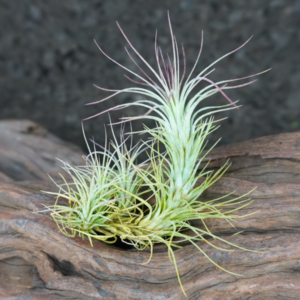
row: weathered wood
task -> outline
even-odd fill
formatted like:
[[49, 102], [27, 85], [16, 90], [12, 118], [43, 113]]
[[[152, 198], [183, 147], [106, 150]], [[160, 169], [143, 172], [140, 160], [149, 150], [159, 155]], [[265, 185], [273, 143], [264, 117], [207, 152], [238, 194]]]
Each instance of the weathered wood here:
[[[237, 249], [233, 252], [221, 252], [203, 243], [199, 243], [209, 256], [223, 267], [241, 276], [232, 275], [222, 271], [213, 265], [191, 245], [175, 251], [178, 266], [184, 288], [190, 299], [299, 299], [300, 291], [300, 189], [299, 181], [300, 167], [300, 133], [291, 133], [261, 138], [234, 145], [220, 147], [214, 150], [207, 159], [211, 159], [210, 168], [217, 168], [229, 157], [232, 165], [226, 176], [203, 194], [202, 200], [215, 198], [233, 191], [235, 196], [240, 195], [256, 187], [251, 196], [255, 201], [237, 213], [241, 215], [257, 211], [254, 215], [238, 220], [233, 229], [228, 223], [221, 220], [211, 220], [207, 223], [213, 233], [243, 247], [264, 253], [247, 252]], [[173, 264], [169, 259], [164, 247], [157, 247], [152, 259], [148, 264], [143, 264], [149, 259], [149, 252], [123, 248], [95, 241], [93, 249], [87, 240], [79, 238], [71, 239], [61, 234], [48, 213], [33, 213], [47, 205], [53, 204], [53, 198], [39, 191], [53, 188], [49, 182], [25, 182], [1, 182], [0, 187], [0, 299], [185, 299], [179, 286]], [[211, 240], [211, 242], [224, 247], [229, 247], [219, 242]], [[63, 157], [59, 151], [52, 156]], [[243, 234], [235, 235], [231, 234], [243, 230]]]
[[69, 163], [77, 165], [82, 164], [82, 159], [83, 151], [76, 146], [63, 141], [50, 133], [46, 129], [31, 121], [27, 120], [5, 120], [0, 122], [0, 180], [7, 182], [27, 180], [42, 181], [49, 181], [48, 173], [53, 179], [60, 179], [58, 173], [62, 171], [60, 162], [57, 158]]

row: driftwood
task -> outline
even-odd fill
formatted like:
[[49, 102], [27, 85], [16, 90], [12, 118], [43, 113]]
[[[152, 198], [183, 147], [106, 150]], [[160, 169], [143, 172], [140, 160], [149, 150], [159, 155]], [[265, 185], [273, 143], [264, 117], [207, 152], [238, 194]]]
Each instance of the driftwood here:
[[44, 181], [49, 182], [48, 174], [55, 179], [60, 179], [58, 173], [61, 172], [61, 163], [55, 158], [58, 158], [71, 164], [77, 165], [82, 164], [82, 151], [77, 147], [69, 143], [63, 141], [50, 133], [44, 128], [34, 122], [26, 120], [6, 120], [0, 122], [0, 181], [8, 182], [29, 180], [38, 181]]
[[[169, 259], [165, 248], [158, 245], [152, 259], [148, 264], [143, 264], [149, 259], [149, 252], [123, 248], [121, 245], [114, 246], [95, 241], [93, 249], [87, 240], [79, 238], [71, 239], [61, 234], [48, 213], [32, 213], [43, 208], [43, 204], [50, 205], [54, 200], [51, 196], [41, 193], [40, 190], [53, 188], [42, 172], [54, 174], [60, 172], [59, 165], [46, 165], [43, 151], [37, 152], [33, 142], [24, 146], [24, 140], [11, 142], [11, 147], [4, 151], [3, 126], [0, 124], [0, 164], [2, 173], [0, 189], [0, 299], [186, 299], [180, 289], [173, 264]], [[191, 245], [187, 245], [175, 251], [177, 262], [183, 285], [189, 299], [300, 299], [300, 288], [300, 132], [260, 138], [238, 144], [216, 148], [209, 156], [211, 168], [216, 168], [230, 158], [232, 165], [223, 178], [203, 194], [203, 200], [215, 198], [233, 191], [235, 197], [257, 187], [250, 197], [256, 201], [241, 210], [238, 214], [258, 213], [237, 221], [234, 228], [222, 220], [212, 220], [207, 223], [213, 233], [243, 247], [264, 253], [247, 252], [237, 249], [233, 252], [223, 252], [215, 249], [204, 243], [198, 243], [211, 258], [224, 268], [241, 276], [237, 276], [222, 271], [211, 263]], [[46, 142], [47, 157], [71, 158], [75, 164], [80, 164], [81, 152], [65, 144], [47, 133], [39, 140]], [[20, 130], [7, 132], [10, 140], [19, 136]], [[17, 167], [21, 161], [24, 175], [21, 179]], [[21, 127], [20, 123], [12, 122], [10, 128]], [[212, 243], [225, 247], [217, 241], [211, 240]], [[244, 232], [238, 235], [232, 235], [240, 231]], [[7, 157], [14, 158], [4, 162]], [[23, 146], [26, 154], [20, 150]]]

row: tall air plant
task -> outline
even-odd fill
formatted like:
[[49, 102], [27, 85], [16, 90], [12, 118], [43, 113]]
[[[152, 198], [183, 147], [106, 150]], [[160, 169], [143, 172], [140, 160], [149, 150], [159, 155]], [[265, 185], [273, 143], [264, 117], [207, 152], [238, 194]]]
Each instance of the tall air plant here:
[[[195, 63], [192, 69], [186, 78], [186, 62], [184, 49], [182, 46], [183, 68], [182, 75], [180, 69], [179, 48], [168, 16], [172, 45], [172, 58], [163, 56], [161, 48], [157, 46], [157, 31], [155, 35], [154, 51], [157, 63], [157, 71], [151, 66], [133, 46], [118, 23], [117, 24], [122, 34], [132, 50], [148, 69], [150, 75], [141, 67], [126, 48], [125, 49], [130, 58], [140, 71], [142, 75], [136, 73], [122, 65], [107, 55], [95, 41], [99, 49], [106, 57], [140, 80], [127, 78], [139, 86], [118, 90], [110, 90], [97, 86], [101, 90], [113, 92], [113, 94], [103, 99], [89, 104], [97, 104], [125, 92], [141, 95], [144, 98], [134, 102], [118, 105], [91, 117], [95, 117], [107, 112], [133, 106], [140, 106], [148, 109], [146, 114], [134, 117], [126, 117], [116, 124], [145, 118], [153, 120], [158, 124], [156, 128], [145, 128], [142, 132], [148, 132], [154, 141], [164, 145], [166, 149], [166, 155], [159, 154], [159, 150], [151, 149], [151, 157], [158, 156], [156, 160], [151, 158], [151, 171], [137, 170], [139, 174], [152, 190], [155, 200], [155, 204], [139, 222], [134, 224], [122, 220], [122, 225], [127, 227], [127, 233], [121, 236], [122, 240], [130, 241], [137, 249], [142, 249], [148, 245], [152, 249], [154, 243], [165, 243], [174, 262], [180, 285], [181, 284], [172, 247], [177, 247], [175, 237], [190, 241], [198, 249], [210, 260], [214, 263], [196, 242], [203, 241], [217, 248], [206, 239], [204, 235], [218, 239], [235, 247], [239, 247], [217, 237], [209, 231], [205, 223], [206, 218], [222, 218], [230, 222], [237, 217], [231, 213], [249, 204], [249, 200], [241, 200], [242, 197], [221, 202], [216, 199], [203, 203], [198, 200], [204, 190], [210, 186], [222, 176], [229, 166], [228, 162], [215, 173], [203, 170], [199, 172], [200, 166], [204, 158], [213, 147], [204, 154], [208, 135], [217, 128], [212, 115], [218, 112], [236, 108], [236, 104], [228, 97], [224, 90], [237, 88], [251, 84], [256, 80], [229, 87], [229, 83], [253, 77], [267, 71], [241, 78], [225, 80], [215, 82], [207, 77], [214, 71], [213, 66], [219, 61], [243, 47], [251, 38], [238, 48], [224, 55], [194, 76], [193, 75], [201, 54], [203, 46], [203, 31], [202, 33], [200, 50]], [[208, 106], [198, 109], [198, 105], [205, 99], [219, 92], [228, 100], [229, 104], [221, 106]], [[200, 229], [191, 225], [190, 220], [201, 219], [205, 228]], [[193, 96], [189, 96], [201, 82], [206, 82], [207, 86], [195, 92]], [[240, 207], [223, 212], [224, 207], [241, 204]], [[185, 235], [184, 231], [189, 229], [194, 232], [195, 236]], [[197, 185], [201, 176], [205, 179], [202, 183]]]
[[[134, 47], [117, 22], [117, 25], [131, 48], [145, 65], [157, 81], [156, 83], [137, 63], [126, 48], [125, 49], [130, 58], [139, 69], [144, 77], [123, 66], [111, 58], [97, 45], [100, 51], [112, 61], [142, 81], [129, 80], [138, 83], [141, 87], [134, 87], [121, 90], [109, 90], [96, 86], [97, 88], [115, 93], [107, 97], [88, 105], [99, 103], [107, 100], [121, 93], [127, 92], [141, 95], [147, 98], [130, 103], [121, 104], [99, 113], [89, 118], [98, 116], [109, 111], [116, 110], [132, 106], [140, 106], [149, 109], [147, 113], [141, 116], [131, 117], [126, 117], [119, 123], [141, 119], [150, 119], [156, 121], [158, 128], [154, 129], [147, 128], [143, 131], [148, 133], [163, 143], [167, 150], [168, 155], [171, 161], [169, 165], [170, 169], [169, 178], [172, 191], [176, 200], [182, 199], [192, 188], [191, 178], [199, 165], [199, 158], [207, 140], [199, 133], [202, 127], [207, 125], [207, 121], [203, 122], [208, 117], [215, 113], [235, 108], [237, 107], [223, 91], [227, 89], [232, 89], [248, 85], [257, 80], [229, 87], [228, 83], [252, 77], [265, 72], [266, 71], [245, 77], [214, 82], [207, 77], [215, 70], [212, 68], [217, 62], [243, 47], [250, 39], [236, 49], [226, 54], [211, 64], [203, 70], [196, 76], [191, 79], [193, 73], [199, 60], [203, 46], [203, 32], [202, 34], [200, 50], [195, 63], [191, 71], [185, 80], [186, 65], [184, 48], [182, 46], [183, 66], [183, 75], [180, 74], [180, 70], [179, 51], [176, 39], [173, 33], [170, 18], [168, 18], [171, 36], [173, 53], [172, 61], [169, 56], [165, 59], [162, 53], [161, 48], [157, 46], [157, 32], [155, 36], [155, 53], [158, 71], [154, 70]], [[229, 105], [217, 106], [209, 106], [197, 109], [198, 105], [205, 99], [217, 93], [218, 91], [229, 101]], [[192, 91], [203, 81], [209, 83], [206, 87], [196, 92], [193, 97], [189, 97]], [[154, 111], [156, 115], [149, 115]], [[214, 120], [210, 118], [210, 124]]]

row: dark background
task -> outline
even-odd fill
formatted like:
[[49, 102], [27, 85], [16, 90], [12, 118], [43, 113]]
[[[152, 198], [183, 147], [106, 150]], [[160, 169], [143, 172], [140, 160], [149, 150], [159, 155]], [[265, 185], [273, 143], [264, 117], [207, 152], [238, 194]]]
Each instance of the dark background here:
[[[0, 119], [30, 119], [39, 123], [61, 138], [85, 147], [81, 126], [81, 120], [114, 105], [137, 99], [136, 95], [122, 94], [101, 105], [85, 106], [86, 103], [98, 100], [109, 94], [93, 87], [93, 82], [103, 87], [115, 89], [127, 87], [133, 85], [122, 75], [126, 72], [112, 63], [101, 54], [94, 44], [93, 39], [114, 59], [134, 70], [137, 69], [127, 56], [124, 47], [126, 43], [116, 25], [115, 20], [119, 22], [137, 49], [153, 66], [155, 62], [154, 51], [154, 38], [156, 27], [158, 31], [158, 42], [164, 53], [170, 52], [170, 39], [167, 20], [167, 9], [170, 13], [174, 32], [179, 43], [184, 43], [187, 59], [187, 70], [192, 67], [197, 55], [200, 43], [201, 30], [204, 30], [204, 49], [197, 70], [199, 71], [224, 54], [239, 46], [253, 34], [253, 39], [243, 49], [227, 58], [216, 66], [216, 71], [209, 77], [214, 80], [241, 77], [271, 68], [270, 72], [260, 76], [258, 81], [250, 86], [227, 92], [233, 100], [239, 99], [243, 107], [225, 114], [228, 118], [219, 130], [212, 134], [211, 142], [222, 136], [221, 144], [228, 144], [266, 135], [300, 130], [300, 103], [299, 99], [300, 85], [300, 16], [300, 0], [276, 0], [271, 1], [255, 0], [248, 1], [192, 0], [133, 0], [88, 0], [53, 0], [49, 1], [33, 0], [0, 0]], [[104, 123], [108, 123], [108, 116], [103, 116], [83, 122], [87, 137], [94, 137], [100, 143], [104, 142]], [[120, 116], [141, 114], [145, 111], [139, 108], [123, 110], [111, 114], [112, 120], [117, 121]], [[227, 103], [223, 97], [215, 97], [206, 101], [206, 104]], [[134, 123], [134, 129], [142, 129], [142, 123]], [[147, 126], [154, 125], [146, 121]], [[117, 133], [120, 127], [115, 127]]]

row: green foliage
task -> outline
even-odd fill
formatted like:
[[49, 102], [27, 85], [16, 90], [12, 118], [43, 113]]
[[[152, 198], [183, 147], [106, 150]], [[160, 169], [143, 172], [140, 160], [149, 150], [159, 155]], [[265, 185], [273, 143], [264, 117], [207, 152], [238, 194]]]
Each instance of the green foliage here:
[[[252, 202], [245, 198], [251, 191], [243, 196], [231, 199], [231, 194], [202, 203], [199, 198], [205, 190], [215, 183], [226, 171], [230, 166], [228, 162], [215, 172], [201, 168], [205, 158], [215, 145], [205, 152], [209, 134], [218, 128], [212, 115], [218, 112], [236, 108], [236, 104], [225, 94], [224, 90], [241, 87], [252, 83], [252, 81], [230, 87], [227, 83], [252, 77], [261, 73], [241, 78], [214, 82], [207, 77], [213, 72], [212, 67], [219, 61], [239, 49], [247, 43], [227, 54], [211, 64], [191, 79], [203, 48], [203, 33], [199, 54], [191, 71], [185, 81], [185, 53], [182, 47], [183, 65], [183, 74], [180, 75], [179, 49], [169, 20], [169, 24], [173, 49], [173, 58], [164, 58], [161, 50], [157, 45], [155, 36], [155, 52], [157, 63], [157, 73], [132, 45], [120, 27], [122, 33], [131, 48], [152, 74], [148, 75], [133, 58], [126, 48], [128, 55], [144, 76], [142, 76], [121, 65], [106, 54], [98, 47], [104, 55], [141, 81], [130, 80], [141, 86], [118, 90], [109, 90], [97, 87], [107, 91], [113, 91], [112, 95], [91, 104], [99, 103], [124, 92], [142, 95], [141, 100], [116, 106], [102, 113], [131, 106], [141, 106], [150, 110], [144, 115], [124, 118], [120, 123], [146, 118], [154, 120], [157, 124], [156, 128], [145, 128], [142, 132], [150, 134], [151, 140], [127, 149], [123, 130], [118, 144], [116, 136], [111, 144], [112, 152], [103, 147], [101, 151], [93, 151], [85, 158], [85, 166], [74, 167], [64, 163], [64, 168], [72, 177], [71, 183], [57, 184], [59, 192], [53, 193], [57, 198], [55, 204], [47, 209], [51, 210], [51, 214], [63, 234], [74, 237], [77, 233], [82, 237], [87, 236], [92, 245], [92, 238], [108, 243], [114, 243], [118, 237], [124, 242], [132, 245], [140, 250], [150, 247], [152, 253], [154, 244], [162, 243], [167, 246], [170, 259], [173, 260], [180, 285], [183, 291], [175, 258], [174, 248], [180, 248], [183, 241], [188, 241], [192, 244], [215, 265], [229, 273], [210, 258], [201, 247], [202, 241], [221, 251], [233, 251], [217, 247], [211, 243], [209, 238], [216, 239], [236, 248], [245, 249], [214, 235], [205, 224], [207, 220], [213, 218], [221, 218], [232, 224], [239, 216], [234, 213]], [[204, 100], [219, 92], [228, 100], [229, 104], [221, 106], [206, 106], [199, 109], [199, 105]], [[147, 148], [149, 159], [140, 165], [136, 165], [136, 159], [143, 150], [142, 146]], [[192, 226], [192, 220], [202, 220], [203, 228]], [[195, 92], [200, 82], [206, 82], [207, 86]], [[161, 154], [160, 145], [164, 146], [166, 152]], [[157, 83], [150, 77], [153, 75]], [[101, 162], [98, 155], [102, 155]], [[187, 230], [193, 234], [187, 234]]]

